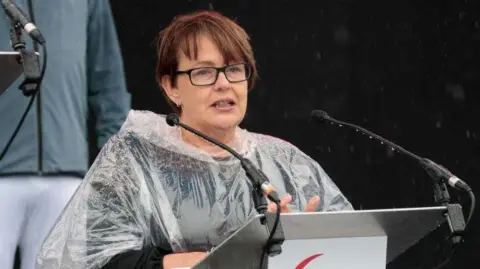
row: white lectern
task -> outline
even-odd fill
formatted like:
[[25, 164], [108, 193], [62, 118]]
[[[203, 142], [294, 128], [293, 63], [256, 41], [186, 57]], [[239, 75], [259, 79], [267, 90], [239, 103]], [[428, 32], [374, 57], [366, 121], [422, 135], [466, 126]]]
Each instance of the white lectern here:
[[17, 52], [6, 52], [0, 51], [0, 95], [23, 73], [23, 69], [22, 65], [19, 61], [21, 55]]
[[[448, 210], [446, 206], [435, 207], [377, 210], [281, 214], [281, 223], [285, 238], [282, 247], [282, 253], [268, 259], [268, 269], [286, 269], [332, 268], [339, 269], [385, 269], [386, 265], [444, 222], [448, 219], [446, 215]], [[261, 253], [268, 237], [267, 228], [261, 224], [262, 216], [259, 215], [233, 234], [220, 245], [209, 253], [206, 258], [195, 265], [192, 269], [218, 269], [223, 268], [236, 269], [259, 268]]]

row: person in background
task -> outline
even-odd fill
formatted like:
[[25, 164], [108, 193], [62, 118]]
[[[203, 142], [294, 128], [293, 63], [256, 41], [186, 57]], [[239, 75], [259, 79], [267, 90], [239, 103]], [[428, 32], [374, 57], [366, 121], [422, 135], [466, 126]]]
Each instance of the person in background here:
[[[239, 161], [224, 150], [183, 129], [167, 124], [164, 116], [147, 111], [131, 110], [120, 131], [106, 143], [75, 194], [48, 236], [38, 254], [38, 269], [86, 269], [135, 268], [152, 269], [189, 268], [205, 257], [206, 253], [217, 246], [257, 214], [252, 197], [252, 186]], [[282, 199], [279, 209], [272, 203], [268, 208], [271, 212], [301, 212], [354, 210], [351, 204], [317, 162], [289, 142], [270, 136], [247, 131], [238, 127], [246, 113], [248, 92], [253, 88], [257, 75], [254, 57], [247, 33], [232, 20], [214, 11], [200, 11], [176, 17], [168, 27], [161, 32], [158, 43], [158, 55], [156, 77], [168, 103], [182, 122], [229, 146], [264, 172]]]
[[[48, 52], [47, 69], [41, 88], [23, 125], [8, 151], [0, 163], [0, 269], [13, 269], [16, 248], [21, 247], [21, 268], [26, 269], [35, 269], [36, 255], [42, 243], [63, 209], [81, 182], [89, 166], [88, 116], [94, 114], [97, 147], [101, 148], [110, 137], [118, 131], [125, 119], [130, 108], [130, 95], [126, 89], [122, 59], [113, 18], [108, 0], [88, 0], [84, 1], [70, 0], [21, 0], [15, 2], [30, 18], [44, 35]], [[0, 151], [6, 145], [29, 101], [18, 88], [23, 79], [21, 78], [0, 96]], [[0, 9], [0, 51], [12, 51], [9, 37], [10, 21], [4, 12]], [[29, 50], [34, 47], [29, 37], [24, 35]]]

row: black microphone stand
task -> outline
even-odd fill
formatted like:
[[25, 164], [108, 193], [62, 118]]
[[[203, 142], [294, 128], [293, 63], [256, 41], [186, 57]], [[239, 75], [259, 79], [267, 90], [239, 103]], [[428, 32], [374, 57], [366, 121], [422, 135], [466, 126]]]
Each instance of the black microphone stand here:
[[[32, 51], [26, 50], [26, 44], [23, 39], [22, 32], [23, 27], [22, 24], [27, 20], [25, 15], [22, 10], [12, 11], [13, 5], [10, 1], [2, 1], [2, 5], [9, 18], [11, 26], [10, 31], [10, 39], [12, 48], [19, 53], [17, 60], [22, 66], [24, 75], [24, 80], [19, 87], [23, 94], [27, 97], [31, 96], [28, 104], [21, 118], [9, 140], [2, 151], [0, 153], [0, 161], [3, 159], [18, 133], [25, 120], [27, 115], [31, 108], [42, 83], [47, 67], [47, 50], [45, 45], [45, 41], [38, 30], [30, 33], [33, 39], [41, 44], [43, 48], [43, 58], [42, 67], [40, 70], [40, 65], [39, 56], [36, 51]], [[19, 13], [25, 16], [19, 16]]]
[[[448, 176], [442, 171], [444, 168], [430, 160], [425, 158], [422, 158], [383, 138], [359, 126], [331, 118], [326, 112], [319, 110], [313, 110], [311, 116], [323, 122], [327, 121], [340, 127], [345, 126], [354, 129], [364, 135], [374, 138], [378, 141], [394, 150], [412, 158], [413, 159], [418, 161], [430, 176], [433, 182], [433, 192], [435, 204], [438, 206], [445, 206], [447, 210], [445, 216], [448, 222], [451, 234], [451, 242], [454, 246], [461, 242], [466, 229], [466, 225], [461, 204], [450, 204], [450, 196], [446, 184], [448, 181]], [[471, 208], [473, 211], [474, 205], [474, 199], [473, 198]], [[469, 218], [470, 219], [473, 212], [471, 210]], [[473, 196], [473, 193], [470, 189], [469, 193]]]
[[[264, 269], [268, 268], [268, 260], [266, 256], [274, 257], [282, 252], [282, 246], [281, 246], [285, 239], [282, 226], [279, 220], [275, 229], [274, 230], [274, 226], [276, 219], [280, 217], [275, 213], [267, 211], [267, 201], [265, 196], [262, 190], [253, 186], [252, 191], [252, 199], [255, 207], [258, 214], [263, 215], [261, 219], [261, 224], [267, 227], [269, 233], [274, 233], [270, 236], [271, 238], [264, 247], [263, 251], [262, 249], [260, 268]], [[280, 208], [276, 208], [279, 215]]]
[[27, 50], [26, 48], [26, 44], [23, 38], [22, 29], [21, 25], [17, 22], [10, 20], [11, 24], [10, 35], [12, 48], [19, 53], [20, 57], [16, 60], [22, 65], [24, 73], [24, 80], [19, 88], [23, 93], [26, 97], [33, 95], [37, 90], [40, 82], [41, 74], [39, 59], [35, 51]]
[[[260, 269], [264, 269], [268, 268], [268, 261], [267, 256], [274, 257], [282, 252], [282, 245], [285, 239], [282, 226], [280, 220], [280, 199], [275, 192], [271, 193], [266, 196], [262, 188], [262, 184], [269, 182], [268, 178], [261, 170], [257, 169], [253, 163], [248, 159], [244, 158], [239, 154], [229, 147], [212, 138], [207, 136], [185, 124], [181, 123], [177, 115], [173, 114], [169, 114], [166, 118], [167, 125], [173, 126], [177, 125], [214, 144], [227, 151], [240, 161], [241, 165], [252, 184], [252, 198], [255, 208], [259, 215], [263, 216], [261, 219], [261, 224], [267, 227], [269, 237], [265, 246], [263, 247], [260, 258]], [[277, 209], [276, 213], [268, 212], [267, 197], [268, 197], [277, 204]]]
[[427, 166], [425, 169], [432, 179], [433, 183], [433, 193], [435, 204], [438, 206], [445, 206], [447, 209], [445, 216], [448, 222], [451, 234], [450, 238], [452, 245], [456, 245], [461, 243], [466, 227], [465, 219], [464, 219], [462, 207], [460, 204], [456, 203], [454, 204], [450, 203], [450, 197], [447, 186], [446, 187], [445, 179], [433, 172]]
[[[273, 257], [280, 254], [282, 251], [282, 245], [285, 239], [280, 220], [280, 198], [276, 192], [271, 193], [265, 196], [265, 190], [261, 188], [264, 182], [270, 182], [262, 170], [256, 168], [254, 164], [248, 159], [244, 158], [241, 156], [236, 156], [240, 160], [241, 164], [253, 186], [252, 193], [252, 198], [255, 207], [258, 213], [263, 216], [261, 219], [261, 224], [267, 226], [269, 237], [266, 244], [262, 250], [261, 256], [260, 267], [261, 269], [268, 268], [268, 261], [267, 256]], [[266, 198], [268, 198], [277, 204], [277, 212], [268, 212]]]

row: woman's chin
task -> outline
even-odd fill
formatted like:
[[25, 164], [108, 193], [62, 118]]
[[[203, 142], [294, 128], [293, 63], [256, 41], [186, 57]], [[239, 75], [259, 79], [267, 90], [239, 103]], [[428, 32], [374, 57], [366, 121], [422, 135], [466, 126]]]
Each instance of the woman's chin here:
[[215, 128], [216, 129], [218, 129], [228, 131], [237, 127], [240, 123], [242, 119], [243, 118], [238, 115], [231, 115], [233, 114], [228, 115], [222, 114], [224, 115], [216, 115], [208, 119], [209, 124]]

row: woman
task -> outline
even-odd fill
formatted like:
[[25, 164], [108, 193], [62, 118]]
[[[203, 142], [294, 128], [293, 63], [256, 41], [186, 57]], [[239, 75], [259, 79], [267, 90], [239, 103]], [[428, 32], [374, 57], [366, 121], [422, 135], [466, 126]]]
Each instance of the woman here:
[[[223, 150], [184, 130], [166, 125], [164, 117], [143, 111], [131, 111], [121, 130], [105, 145], [80, 186], [54, 227], [39, 253], [38, 268], [163, 268], [190, 267], [203, 258], [206, 252], [219, 244], [256, 214], [250, 191], [251, 185], [238, 161]], [[157, 80], [167, 100], [182, 122], [228, 145], [261, 168], [282, 197], [281, 212], [306, 211], [352, 210], [352, 206], [318, 164], [290, 143], [269, 136], [247, 132], [238, 127], [245, 115], [248, 91], [253, 87], [257, 74], [253, 55], [246, 32], [233, 21], [213, 11], [204, 11], [178, 17], [160, 33], [158, 44]], [[276, 211], [276, 205], [269, 205], [269, 210]]]

